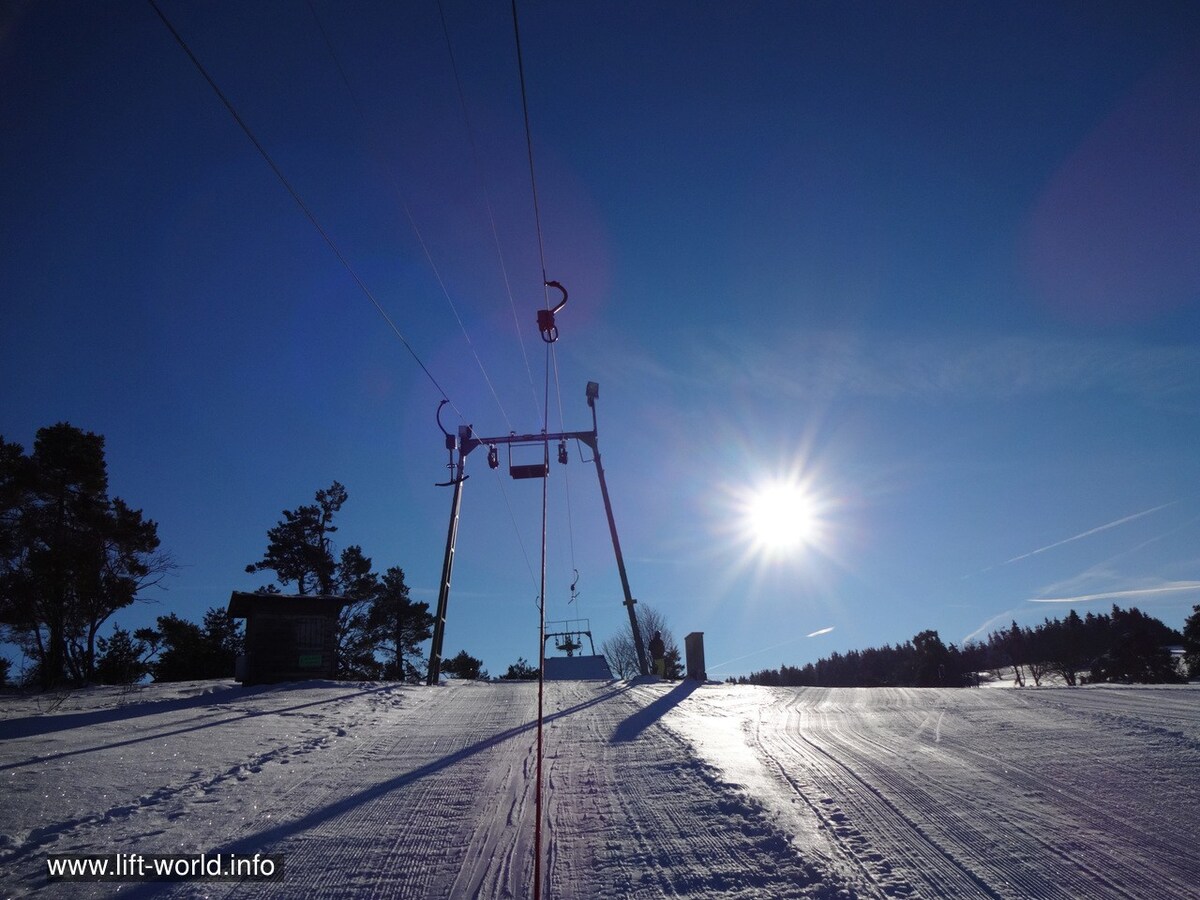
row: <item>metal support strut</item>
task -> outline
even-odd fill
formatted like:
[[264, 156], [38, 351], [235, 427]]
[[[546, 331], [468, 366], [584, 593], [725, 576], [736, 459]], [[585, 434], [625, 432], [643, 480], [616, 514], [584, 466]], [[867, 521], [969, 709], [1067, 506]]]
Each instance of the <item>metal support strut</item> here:
[[[446, 616], [455, 555], [462, 496], [462, 484], [466, 480], [465, 461], [470, 452], [480, 446], [488, 446], [490, 460], [497, 445], [537, 444], [547, 448], [550, 441], [580, 441], [591, 449], [599, 481], [608, 524], [633, 636], [641, 675], [649, 675], [649, 664], [634, 607], [637, 602], [632, 596], [616, 526], [598, 445], [595, 401], [598, 397], [599, 387], [595, 381], [587, 384], [587, 401], [592, 413], [592, 431], [511, 435], [483, 438], [475, 436], [472, 426], [460, 426], [456, 437], [442, 428], [450, 455], [451, 480], [440, 484], [454, 488], [429, 664], [427, 684], [435, 685], [440, 677]], [[541, 477], [545, 477], [547, 464], [536, 466]], [[513, 477], [532, 477], [518, 472]]]
[[634, 608], [637, 601], [632, 596], [613, 514], [600, 454], [596, 440], [597, 430], [595, 401], [598, 396], [599, 385], [595, 382], [589, 382], [587, 386], [587, 400], [592, 413], [593, 421], [592, 440], [589, 445], [593, 451], [594, 461], [599, 481], [619, 573], [637, 654], [640, 673], [645, 676], [650, 674], [645, 648]]
[[[469, 436], [471, 430], [469, 426], [461, 427], [458, 440], [441, 426], [440, 413], [444, 400], [438, 409], [438, 423], [445, 435], [447, 448], [450, 453], [450, 480], [437, 486], [453, 486], [453, 496], [442, 572], [428, 668], [427, 685], [434, 685], [439, 682], [442, 658], [445, 623], [456, 548], [463, 484], [467, 477], [464, 472], [466, 455], [461, 449], [461, 442], [464, 435]], [[456, 449], [459, 454], [457, 463], [454, 458]]]

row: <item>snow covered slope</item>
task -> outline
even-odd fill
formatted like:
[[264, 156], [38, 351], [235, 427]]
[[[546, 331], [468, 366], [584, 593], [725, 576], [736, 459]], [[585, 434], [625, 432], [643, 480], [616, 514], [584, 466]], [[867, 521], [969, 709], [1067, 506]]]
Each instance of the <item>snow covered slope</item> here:
[[[1193, 687], [1012, 690], [793, 690], [635, 681], [547, 683], [545, 897], [1059, 897], [1122, 898], [1200, 897], [1200, 691]], [[0, 891], [5, 896], [525, 897], [532, 895], [534, 684], [456, 683], [439, 687], [322, 683], [245, 689], [224, 681], [80, 692], [53, 709], [45, 698], [6, 698], [0, 710]], [[49, 854], [285, 854], [282, 882], [66, 883], [47, 880]]]

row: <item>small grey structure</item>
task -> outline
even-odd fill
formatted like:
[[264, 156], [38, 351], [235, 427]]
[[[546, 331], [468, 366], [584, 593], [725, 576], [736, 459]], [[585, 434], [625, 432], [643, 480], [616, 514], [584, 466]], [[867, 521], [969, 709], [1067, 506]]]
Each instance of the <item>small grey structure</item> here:
[[703, 682], [707, 680], [705, 666], [703, 632], [691, 632], [685, 638], [686, 674], [688, 678], [696, 681]]
[[612, 674], [604, 655], [584, 655], [586, 656], [545, 657], [544, 679], [550, 681], [565, 680], [612, 680]]
[[236, 592], [231, 593], [228, 610], [232, 617], [246, 619], [244, 656], [239, 657], [236, 678], [245, 685], [334, 677], [336, 673], [336, 632], [338, 616], [345, 602], [344, 598], [320, 595], [292, 595]]

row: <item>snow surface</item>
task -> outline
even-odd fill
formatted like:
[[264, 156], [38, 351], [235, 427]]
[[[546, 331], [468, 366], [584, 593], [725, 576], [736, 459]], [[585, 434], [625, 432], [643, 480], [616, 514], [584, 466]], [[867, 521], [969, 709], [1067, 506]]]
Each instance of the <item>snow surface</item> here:
[[[781, 689], [641, 680], [547, 683], [545, 814], [546, 897], [987, 897], [1155, 898], [1200, 897], [1200, 686], [1005, 690]], [[85, 690], [62, 698], [0, 697], [0, 891], [6, 896], [531, 897], [536, 684], [453, 683], [437, 687], [317, 682], [247, 689], [226, 681]], [[51, 883], [45, 875], [50, 853], [218, 853], [284, 852], [287, 873], [283, 883]]]

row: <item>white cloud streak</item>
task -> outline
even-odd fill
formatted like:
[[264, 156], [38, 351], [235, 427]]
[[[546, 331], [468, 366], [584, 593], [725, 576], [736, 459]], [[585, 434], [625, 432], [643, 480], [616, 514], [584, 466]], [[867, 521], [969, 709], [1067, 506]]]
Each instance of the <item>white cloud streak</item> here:
[[1028, 598], [1027, 602], [1044, 603], [1082, 603], [1105, 599], [1117, 599], [1185, 591], [1191, 591], [1200, 592], [1200, 581], [1181, 581], [1167, 583], [1153, 587], [1109, 591], [1066, 597], [1044, 598]]
[[973, 631], [963, 637], [961, 644], [965, 644], [969, 643], [994, 630], [999, 625], [1007, 625], [1021, 611], [1017, 609], [1010, 609], [1001, 613], [994, 615], [988, 619]]
[[[709, 665], [708, 670], [713, 671], [724, 667], [732, 663], [741, 661], [781, 647], [793, 643], [801, 638], [792, 638], [785, 641], [730, 659], [721, 662], [714, 665]], [[834, 626], [830, 626], [805, 635], [809, 638], [826, 634], [834, 631]]]
[[1157, 405], [1194, 399], [1200, 392], [1200, 348], [1189, 346], [1150, 346], [1122, 340], [1040, 338], [1020, 335], [990, 336], [898, 336], [885, 333], [819, 332], [780, 332], [768, 341], [751, 341], [742, 337], [696, 338], [691, 346], [692, 370], [706, 372], [713, 383], [785, 397], [907, 397], [927, 399], [999, 399], [1104, 390]]
[[1177, 504], [1179, 500], [1175, 500], [1141, 512], [1130, 515], [1091, 529], [1073, 536], [1011, 558], [1005, 561], [1002, 565], [1007, 565], [1104, 531], [1157, 512]]

